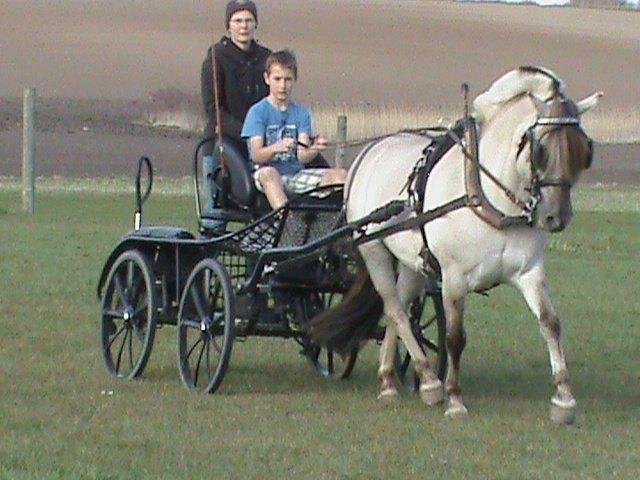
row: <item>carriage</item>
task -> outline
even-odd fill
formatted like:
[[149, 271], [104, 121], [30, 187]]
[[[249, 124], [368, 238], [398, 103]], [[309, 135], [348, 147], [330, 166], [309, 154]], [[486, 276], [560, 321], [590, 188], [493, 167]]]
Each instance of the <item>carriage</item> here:
[[[343, 211], [342, 186], [321, 187], [292, 197], [282, 208], [271, 211], [263, 195], [255, 190], [247, 161], [232, 144], [224, 143], [225, 172], [212, 180], [218, 189], [217, 208], [212, 214], [201, 212], [199, 173], [203, 140], [196, 148], [193, 161], [195, 201], [199, 227], [196, 234], [179, 227], [142, 225], [142, 207], [152, 190], [153, 172], [150, 160], [143, 156], [139, 161], [135, 183], [136, 195], [135, 228], [124, 236], [110, 254], [102, 270], [97, 290], [101, 305], [101, 348], [108, 373], [122, 379], [132, 379], [142, 374], [151, 354], [156, 330], [165, 325], [177, 325], [179, 369], [181, 381], [189, 389], [207, 393], [214, 393], [222, 383], [231, 358], [234, 340], [253, 336], [291, 338], [300, 345], [302, 356], [324, 377], [346, 379], [356, 364], [359, 347], [339, 352], [315, 343], [306, 331], [312, 318], [340, 300], [354, 281], [353, 235], [373, 224], [384, 222], [398, 212], [398, 205], [381, 209], [356, 222], [346, 223]], [[412, 329], [423, 351], [433, 356], [436, 374], [443, 379], [446, 365], [444, 314], [440, 291], [436, 282], [428, 282], [418, 299], [411, 304], [410, 313]], [[415, 390], [418, 385], [409, 354], [404, 350], [396, 353], [396, 370], [398, 377], [409, 390]], [[367, 334], [368, 340], [381, 341], [385, 331], [378, 326]], [[211, 227], [211, 220], [227, 224], [223, 232]], [[143, 172], [148, 171], [146, 188], [142, 191]]]

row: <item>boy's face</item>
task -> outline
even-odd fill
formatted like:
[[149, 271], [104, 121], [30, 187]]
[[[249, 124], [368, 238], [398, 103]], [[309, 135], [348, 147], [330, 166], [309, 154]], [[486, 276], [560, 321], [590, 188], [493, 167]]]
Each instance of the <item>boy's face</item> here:
[[264, 75], [265, 82], [269, 87], [269, 94], [279, 101], [285, 101], [289, 100], [295, 79], [295, 77], [292, 70], [276, 63], [270, 66], [272, 67]]

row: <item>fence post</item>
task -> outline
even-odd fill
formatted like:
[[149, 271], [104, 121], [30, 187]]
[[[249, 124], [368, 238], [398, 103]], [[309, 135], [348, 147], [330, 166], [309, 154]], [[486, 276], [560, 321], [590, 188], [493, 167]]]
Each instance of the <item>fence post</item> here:
[[[339, 115], [337, 123], [337, 130], [336, 141], [338, 144], [342, 144], [346, 143], [347, 137], [347, 115]], [[345, 161], [345, 150], [344, 146], [337, 146], [335, 153], [335, 166], [339, 168], [343, 168]]]
[[23, 209], [33, 215], [35, 208], [35, 157], [36, 153], [35, 136], [35, 103], [36, 93], [34, 88], [25, 88], [23, 95], [23, 130], [22, 171], [23, 187], [22, 191]]

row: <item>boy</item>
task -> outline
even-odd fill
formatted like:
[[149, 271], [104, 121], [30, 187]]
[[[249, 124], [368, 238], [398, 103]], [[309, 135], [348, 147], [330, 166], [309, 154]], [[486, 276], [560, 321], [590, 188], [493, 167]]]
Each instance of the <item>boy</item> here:
[[277, 209], [287, 202], [286, 190], [295, 193], [300, 193], [321, 185], [344, 183], [346, 178], [346, 170], [335, 168], [313, 169], [304, 169], [304, 165], [312, 161], [322, 149], [326, 148], [326, 140], [320, 136], [310, 145], [312, 135], [311, 120], [308, 110], [291, 100], [291, 94], [293, 85], [297, 78], [297, 64], [294, 54], [288, 50], [273, 53], [267, 58], [264, 77], [269, 90], [268, 96], [251, 107], [246, 117], [241, 134], [248, 142], [250, 156], [256, 167], [254, 178], [257, 188], [264, 192], [272, 208]]

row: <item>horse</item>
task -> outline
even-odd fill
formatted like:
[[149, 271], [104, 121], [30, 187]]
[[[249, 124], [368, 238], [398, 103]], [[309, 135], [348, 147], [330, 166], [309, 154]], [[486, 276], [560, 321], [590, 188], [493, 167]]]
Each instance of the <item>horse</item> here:
[[[561, 338], [561, 324], [546, 286], [543, 251], [548, 233], [563, 231], [572, 219], [571, 189], [592, 162], [593, 144], [580, 125], [580, 116], [597, 104], [602, 91], [575, 103], [565, 95], [565, 83], [548, 69], [526, 66], [507, 72], [474, 100], [463, 138], [449, 132], [459, 146], [448, 150], [429, 172], [428, 180], [419, 193], [424, 193], [421, 209], [405, 212], [404, 218], [413, 218], [440, 210], [440, 214], [415, 228], [373, 238], [357, 246], [362, 261], [355, 283], [339, 305], [312, 320], [310, 332], [314, 340], [343, 352], [363, 341], [369, 325], [377, 325], [381, 316], [386, 317], [386, 328], [379, 355], [380, 400], [394, 400], [398, 395], [394, 379], [394, 360], [398, 337], [404, 342], [418, 375], [420, 397], [428, 406], [448, 401], [445, 414], [448, 418], [467, 415], [459, 379], [462, 353], [466, 343], [463, 316], [465, 297], [472, 292], [484, 292], [500, 284], [512, 284], [520, 291], [536, 318], [547, 345], [555, 391], [551, 399], [550, 415], [552, 422], [569, 424], [575, 420], [577, 404], [571, 390]], [[394, 200], [407, 200], [409, 187], [426, 144], [425, 136], [408, 133], [399, 133], [369, 144], [355, 159], [349, 171], [344, 196], [347, 221], [356, 221]], [[437, 378], [411, 330], [407, 309], [427, 280], [438, 268], [446, 321], [446, 350], [448, 362], [445, 383]], [[398, 221], [393, 218], [382, 224], [367, 227], [370, 234]]]

